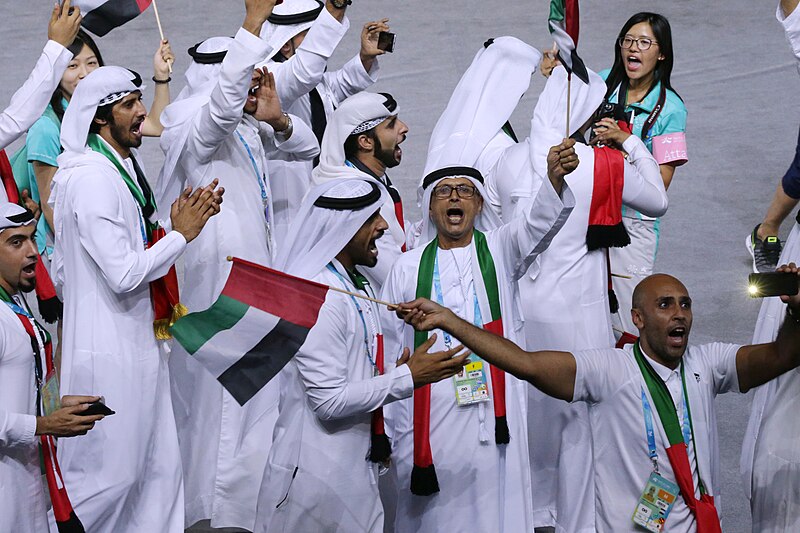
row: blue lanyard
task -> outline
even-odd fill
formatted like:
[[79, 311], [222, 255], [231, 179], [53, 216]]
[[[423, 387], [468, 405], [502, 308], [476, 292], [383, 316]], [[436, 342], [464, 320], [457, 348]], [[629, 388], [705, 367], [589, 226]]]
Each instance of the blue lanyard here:
[[[356, 308], [363, 327], [364, 335], [365, 352], [377, 375], [378, 371], [377, 365], [372, 355], [369, 342], [369, 333], [361, 307], [355, 297], [351, 295], [348, 295]], [[344, 278], [333, 265], [332, 263], [328, 263], [326, 266], [328, 270], [335, 274], [342, 283], [345, 290], [350, 290]], [[365, 289], [364, 292], [368, 292]]]
[[251, 162], [257, 182], [260, 188], [261, 198], [264, 205], [266, 222], [269, 223], [268, 200], [264, 175], [260, 172], [252, 152], [248, 144], [239, 131], [235, 131], [238, 137], [245, 149]]
[[[434, 262], [433, 283], [437, 301], [440, 305], [444, 306], [443, 297], [443, 293], [440, 280], [439, 266], [438, 257], [439, 253], [437, 249]], [[483, 327], [482, 315], [481, 314], [480, 307], [474, 285], [475, 281], [473, 279], [473, 289], [474, 311], [473, 324], [479, 328]], [[442, 330], [444, 342], [448, 350], [452, 348], [452, 337], [446, 331]]]
[[[642, 405], [645, 422], [646, 433], [648, 444], [648, 453], [649, 457], [653, 463], [654, 471], [658, 474], [658, 457], [656, 449], [654, 428], [653, 423], [652, 411], [643, 386], [641, 392]], [[683, 439], [688, 448], [691, 437], [691, 423], [690, 421], [684, 392], [682, 396], [682, 406], [683, 414], [682, 427]]]

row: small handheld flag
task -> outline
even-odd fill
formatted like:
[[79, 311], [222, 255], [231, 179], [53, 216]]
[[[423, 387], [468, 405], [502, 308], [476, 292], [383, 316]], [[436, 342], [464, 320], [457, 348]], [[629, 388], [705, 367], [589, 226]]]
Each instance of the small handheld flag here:
[[579, 0], [551, 0], [549, 23], [549, 28], [558, 49], [559, 60], [569, 73], [573, 73], [585, 83], [589, 83], [588, 73], [582, 59], [578, 55], [576, 50], [579, 36]]
[[139, 15], [150, 6], [153, 0], [73, 0], [72, 5], [80, 8], [83, 15], [82, 25], [85, 29], [98, 36], [102, 37], [113, 29], [126, 23]]

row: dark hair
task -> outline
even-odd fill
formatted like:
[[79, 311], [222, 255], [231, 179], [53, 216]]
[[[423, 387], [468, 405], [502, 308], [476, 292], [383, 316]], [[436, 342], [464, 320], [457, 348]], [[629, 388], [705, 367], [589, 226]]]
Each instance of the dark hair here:
[[348, 136], [344, 143], [344, 151], [346, 160], [356, 158], [358, 151], [358, 138], [363, 135], [368, 136], [366, 137], [377, 141], [375, 134], [375, 128], [356, 134], [352, 134]]
[[625, 36], [632, 26], [646, 21], [651, 26], [661, 54], [665, 58], [657, 63], [653, 76], [653, 85], [661, 82], [665, 88], [677, 93], [672, 87], [670, 78], [674, 61], [671, 27], [667, 19], [662, 15], [649, 12], [640, 12], [629, 18], [620, 31], [614, 43], [614, 62], [606, 81], [607, 87], [606, 97], [610, 97], [618, 86], [627, 78], [622, 57], [622, 49], [619, 45], [619, 40]]
[[[73, 55], [73, 57], [78, 55], [82, 50], [84, 45], [89, 47], [97, 59], [99, 66], [104, 66], [104, 62], [101, 54], [95, 42], [90, 35], [80, 28], [78, 33], [71, 45], [67, 48]], [[59, 119], [59, 121], [63, 120], [63, 116], [65, 111], [62, 104], [62, 100], [64, 95], [59, 82], [50, 99], [50, 103]]]
[[97, 109], [89, 129], [89, 133], [94, 134], [98, 134], [103, 125], [96, 122], [96, 118], [105, 121], [109, 124], [113, 124], [114, 122], [112, 112], [113, 107], [119, 102], [115, 102], [113, 103], [97, 107]]

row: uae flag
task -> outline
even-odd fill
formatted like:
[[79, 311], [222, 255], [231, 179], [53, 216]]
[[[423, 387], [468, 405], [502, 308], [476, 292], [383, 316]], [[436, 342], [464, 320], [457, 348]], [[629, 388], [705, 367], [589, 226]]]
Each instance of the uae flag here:
[[579, 0], [551, 0], [549, 23], [549, 29], [558, 49], [559, 60], [569, 73], [573, 73], [585, 83], [589, 83], [588, 72], [582, 60], [578, 55], [576, 50], [579, 36]]
[[233, 266], [222, 292], [214, 304], [207, 310], [188, 314], [176, 321], [171, 330], [174, 337], [188, 353], [205, 366], [240, 404], [244, 405], [276, 375], [298, 351], [317, 319], [330, 287], [233, 257]]
[[153, 0], [74, 0], [71, 5], [80, 8], [83, 17], [82, 26], [87, 30], [98, 36], [103, 36], [113, 29], [124, 24], [136, 17], [149, 7]]

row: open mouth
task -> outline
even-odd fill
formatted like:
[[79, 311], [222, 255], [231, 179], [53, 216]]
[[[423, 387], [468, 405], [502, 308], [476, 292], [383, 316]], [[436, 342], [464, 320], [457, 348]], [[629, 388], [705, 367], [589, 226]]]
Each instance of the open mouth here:
[[254, 86], [248, 91], [247, 102], [247, 103], [252, 105], [257, 104], [257, 98], [256, 94], [260, 87], [260, 84], [258, 84]]
[[686, 326], [678, 326], [668, 331], [668, 340], [670, 345], [677, 346], [681, 346], [685, 343], [688, 332]]
[[463, 219], [464, 215], [462, 208], [452, 207], [447, 209], [446, 213], [448, 221], [453, 225], [457, 225], [461, 223]]
[[626, 57], [626, 65], [628, 68], [628, 70], [634, 71], [638, 70], [641, 66], [641, 60], [638, 56], [630, 55]]
[[36, 263], [34, 262], [22, 268], [21, 272], [22, 272], [23, 277], [27, 278], [31, 278], [35, 277], [35, 271]]
[[132, 132], [134, 136], [141, 137], [142, 135], [142, 131], [144, 119], [141, 120], [136, 122], [131, 128], [131, 132]]

